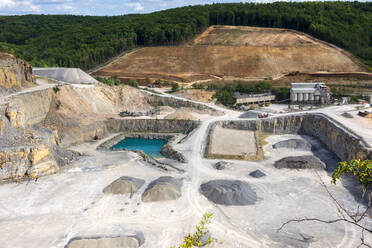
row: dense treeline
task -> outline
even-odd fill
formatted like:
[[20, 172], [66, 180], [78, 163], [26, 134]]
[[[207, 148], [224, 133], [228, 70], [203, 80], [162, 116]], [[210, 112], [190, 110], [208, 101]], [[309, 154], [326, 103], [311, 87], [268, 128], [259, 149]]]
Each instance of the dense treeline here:
[[363, 60], [367, 65], [372, 66], [372, 2], [309, 2], [295, 3], [277, 2], [268, 4], [241, 3], [231, 4], [217, 4], [201, 6], [191, 6], [173, 9], [141, 15], [130, 15], [110, 17], [34, 15], [0, 17], [0, 50], [10, 52], [28, 61], [35, 66], [55, 66], [78, 67], [89, 69], [106, 61], [110, 58], [136, 46], [163, 45], [174, 45], [182, 43], [192, 38], [209, 26], [218, 24], [289, 28], [301, 31], [344, 48]]

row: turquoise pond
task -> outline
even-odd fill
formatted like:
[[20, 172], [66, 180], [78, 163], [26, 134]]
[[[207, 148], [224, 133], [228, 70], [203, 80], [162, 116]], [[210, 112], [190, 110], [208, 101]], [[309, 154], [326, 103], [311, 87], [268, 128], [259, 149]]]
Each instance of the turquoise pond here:
[[115, 145], [110, 148], [113, 150], [121, 150], [125, 149], [130, 150], [141, 150], [143, 151], [148, 155], [152, 157], [163, 157], [160, 153], [160, 151], [164, 145], [168, 142], [166, 139], [155, 139], [135, 138], [125, 138], [125, 139], [121, 141]]

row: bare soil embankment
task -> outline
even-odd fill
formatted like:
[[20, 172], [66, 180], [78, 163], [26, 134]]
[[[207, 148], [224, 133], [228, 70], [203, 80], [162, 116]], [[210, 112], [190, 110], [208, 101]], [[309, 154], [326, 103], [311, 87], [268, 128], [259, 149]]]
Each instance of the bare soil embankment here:
[[289, 30], [246, 27], [217, 27], [210, 28], [194, 40], [191, 45], [175, 47], [146, 47], [123, 57], [114, 63], [94, 73], [94, 75], [116, 77], [125, 81], [131, 78], [136, 78], [145, 83], [157, 79], [182, 82], [190, 82], [210, 80], [233, 80], [237, 79], [244, 80], [259, 80], [271, 78], [276, 78], [294, 71], [307, 72], [359, 72], [363, 70], [351, 55], [341, 49], [315, 39], [308, 35]]

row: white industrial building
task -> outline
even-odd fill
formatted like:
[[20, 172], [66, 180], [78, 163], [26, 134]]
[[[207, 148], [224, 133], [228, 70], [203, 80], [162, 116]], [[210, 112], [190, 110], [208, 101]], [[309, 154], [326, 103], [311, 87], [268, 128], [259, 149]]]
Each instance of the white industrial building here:
[[290, 98], [292, 103], [317, 104], [328, 104], [329, 102], [329, 97], [325, 83], [317, 82], [313, 82], [315, 83], [292, 83], [291, 85]]

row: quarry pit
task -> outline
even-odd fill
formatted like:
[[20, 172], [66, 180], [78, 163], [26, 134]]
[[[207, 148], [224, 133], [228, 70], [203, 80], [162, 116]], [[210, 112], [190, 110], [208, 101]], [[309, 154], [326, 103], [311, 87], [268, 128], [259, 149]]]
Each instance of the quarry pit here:
[[[331, 106], [321, 109], [289, 113], [276, 113], [265, 119], [252, 118], [247, 114], [210, 103], [189, 100], [171, 94], [150, 92], [127, 86], [108, 86], [97, 83], [82, 84], [77, 75], [72, 82], [55, 81], [44, 78], [32, 78], [29, 65], [25, 65], [22, 72], [15, 70], [14, 76], [27, 75], [12, 89], [1, 90], [0, 101], [0, 231], [1, 247], [58, 248], [106, 247], [152, 248], [157, 247], [168, 248], [181, 242], [187, 234], [193, 232], [204, 213], [213, 213], [213, 218], [208, 230], [212, 237], [223, 242], [216, 242], [210, 247], [304, 247], [332, 247], [353, 248], [360, 244], [360, 230], [344, 223], [327, 224], [312, 222], [293, 223], [278, 231], [282, 224], [291, 219], [310, 217], [331, 220], [340, 216], [329, 192], [348, 210], [353, 210], [359, 203], [361, 187], [353, 178], [347, 177], [337, 185], [331, 184], [331, 175], [340, 160], [372, 159], [372, 122], [357, 116], [355, 106]], [[115, 151], [109, 148], [125, 138], [162, 139], [169, 141], [161, 149], [162, 158], [152, 157], [142, 151], [122, 149]], [[308, 46], [311, 39], [296, 35], [295, 41]], [[341, 56], [351, 71], [359, 68], [348, 66], [350, 59], [337, 51], [336, 56]], [[235, 42], [248, 42], [244, 35]], [[79, 75], [86, 76], [81, 70], [71, 70]], [[353, 118], [341, 116], [346, 110]], [[295, 34], [287, 33], [286, 40]], [[219, 36], [219, 30], [211, 33]], [[201, 48], [186, 48], [195, 51]], [[200, 39], [200, 43], [211, 41]], [[273, 37], [280, 35], [274, 32]]]

